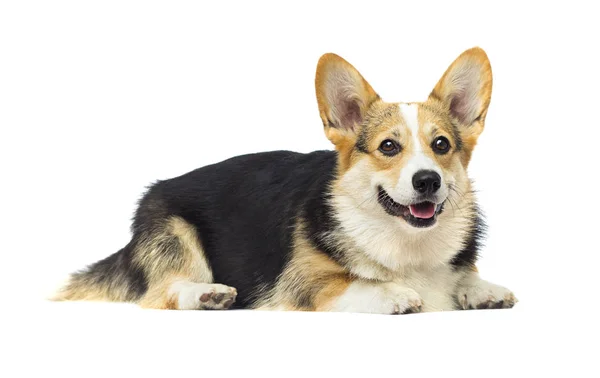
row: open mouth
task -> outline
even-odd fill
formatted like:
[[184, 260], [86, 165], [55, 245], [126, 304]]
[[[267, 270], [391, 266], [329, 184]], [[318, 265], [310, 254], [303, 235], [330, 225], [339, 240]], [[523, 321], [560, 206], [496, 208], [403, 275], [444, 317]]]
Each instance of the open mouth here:
[[436, 222], [436, 216], [443, 211], [443, 204], [436, 204], [429, 201], [425, 201], [405, 206], [394, 201], [384, 189], [380, 185], [378, 196], [378, 201], [387, 213], [393, 216], [401, 217], [414, 227], [423, 228], [433, 226]]

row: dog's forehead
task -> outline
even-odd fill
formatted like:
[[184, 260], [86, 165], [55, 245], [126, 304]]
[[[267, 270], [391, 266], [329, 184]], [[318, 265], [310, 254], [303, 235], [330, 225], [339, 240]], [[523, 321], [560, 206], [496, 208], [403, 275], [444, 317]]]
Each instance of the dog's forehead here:
[[378, 102], [371, 107], [366, 115], [366, 123], [372, 129], [384, 130], [405, 123], [400, 114], [398, 104], [392, 103]]
[[457, 124], [452, 121], [448, 111], [441, 102], [433, 100], [429, 100], [426, 102], [419, 104], [419, 119], [427, 133], [434, 135], [444, 135], [450, 138], [454, 143], [456, 149], [460, 151], [462, 148], [462, 138]]
[[401, 117], [413, 136], [420, 132], [429, 133], [434, 133], [435, 130], [448, 129], [445, 131], [451, 131], [452, 125], [444, 108], [435, 103], [423, 102], [417, 103], [399, 103], [398, 106]]
[[438, 124], [441, 117], [441, 113], [421, 103], [389, 103], [381, 102], [373, 105], [367, 114], [365, 120], [368, 126], [366, 132], [371, 137], [383, 132], [399, 133], [401, 136], [418, 134], [423, 129], [428, 129]]
[[419, 134], [419, 130], [421, 127], [422, 122], [419, 118], [419, 108], [418, 104], [410, 103], [400, 103], [398, 105], [401, 116], [407, 128], [412, 136], [415, 137]]
[[455, 126], [451, 123], [446, 110], [442, 105], [432, 101], [422, 102], [411, 102], [389, 103], [381, 101], [372, 105], [365, 117], [366, 127], [362, 129], [358, 139], [359, 145], [366, 147], [377, 140], [379, 143], [379, 136], [394, 137], [400, 141], [410, 143], [406, 139], [411, 139], [419, 144], [428, 143], [430, 137], [440, 134], [452, 136], [456, 140], [460, 139]]
[[357, 139], [357, 144], [359, 150], [368, 151], [368, 147], [379, 135], [384, 134], [387, 136], [393, 136], [400, 140], [402, 134], [400, 126], [405, 124], [401, 116], [397, 104], [380, 101], [373, 104], [365, 116], [364, 124], [367, 125], [362, 128]]

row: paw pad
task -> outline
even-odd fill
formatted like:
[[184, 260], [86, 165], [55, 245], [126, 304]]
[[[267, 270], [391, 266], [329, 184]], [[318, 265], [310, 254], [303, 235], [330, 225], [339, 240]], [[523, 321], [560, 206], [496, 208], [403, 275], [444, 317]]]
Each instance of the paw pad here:
[[235, 301], [237, 294], [236, 289], [231, 287], [223, 286], [223, 288], [214, 288], [207, 292], [201, 294], [199, 298], [200, 304], [201, 309], [227, 309], [231, 307]]

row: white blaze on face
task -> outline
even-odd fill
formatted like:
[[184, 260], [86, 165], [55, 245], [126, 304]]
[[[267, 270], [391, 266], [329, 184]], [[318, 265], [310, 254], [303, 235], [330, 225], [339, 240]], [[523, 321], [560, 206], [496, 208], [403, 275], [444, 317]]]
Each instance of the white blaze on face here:
[[415, 173], [422, 170], [431, 170], [437, 172], [442, 178], [442, 188], [445, 188], [443, 174], [438, 165], [428, 156], [424, 152], [424, 148], [430, 148], [427, 146], [423, 146], [419, 138], [418, 105], [414, 104], [399, 104], [400, 116], [403, 118], [411, 134], [412, 154], [407, 163], [401, 170], [399, 180], [396, 186], [393, 197], [398, 203], [409, 204], [414, 200], [416, 193], [413, 186], [412, 179]]

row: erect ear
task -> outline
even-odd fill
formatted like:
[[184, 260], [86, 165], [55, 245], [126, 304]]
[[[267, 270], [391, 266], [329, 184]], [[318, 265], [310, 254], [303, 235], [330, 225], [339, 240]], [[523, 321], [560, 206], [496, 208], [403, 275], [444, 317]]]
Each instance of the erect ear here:
[[441, 100], [449, 111], [450, 115], [458, 125], [473, 141], [473, 146], [476, 139], [483, 130], [484, 123], [491, 97], [492, 85], [492, 73], [490, 63], [486, 54], [481, 48], [475, 47], [464, 52], [452, 63], [437, 84], [431, 94], [430, 98]]
[[324, 125], [327, 137], [337, 146], [350, 138], [355, 138], [357, 129], [361, 124], [368, 108], [379, 97], [370, 85], [352, 65], [336, 54], [329, 53], [322, 56], [318, 62], [315, 81], [316, 93], [320, 115]]

